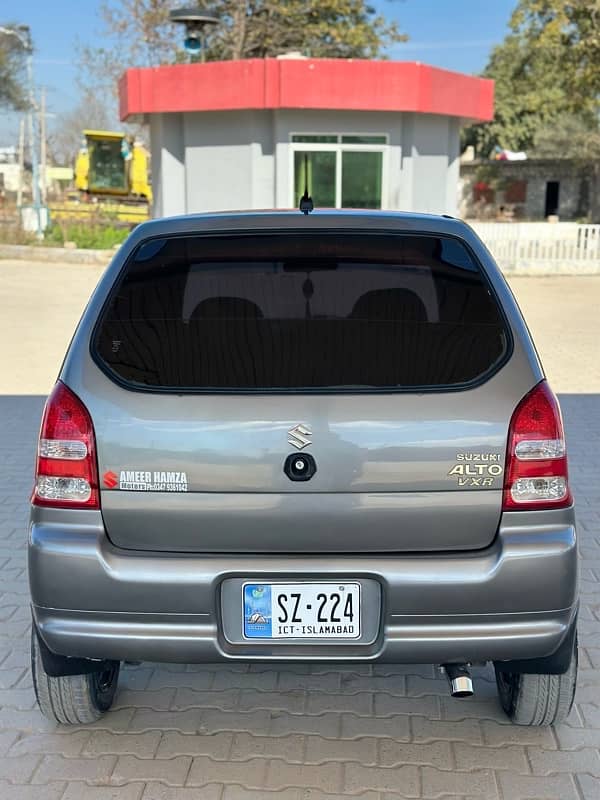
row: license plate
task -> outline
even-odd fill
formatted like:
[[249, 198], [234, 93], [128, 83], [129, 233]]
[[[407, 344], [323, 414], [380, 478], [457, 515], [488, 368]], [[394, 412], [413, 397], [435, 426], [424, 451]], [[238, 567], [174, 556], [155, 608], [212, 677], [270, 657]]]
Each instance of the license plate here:
[[263, 584], [245, 583], [242, 590], [243, 597], [244, 637], [250, 639], [356, 639], [360, 637], [360, 622], [361, 616], [359, 583], [269, 583]]

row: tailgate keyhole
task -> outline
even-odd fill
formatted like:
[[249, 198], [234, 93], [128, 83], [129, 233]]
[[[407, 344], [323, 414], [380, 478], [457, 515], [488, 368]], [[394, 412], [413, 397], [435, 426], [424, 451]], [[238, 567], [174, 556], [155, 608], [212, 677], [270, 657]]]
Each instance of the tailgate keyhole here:
[[309, 454], [291, 454], [286, 459], [284, 466], [284, 471], [290, 480], [295, 481], [306, 481], [311, 479], [316, 472], [316, 463], [313, 457]]

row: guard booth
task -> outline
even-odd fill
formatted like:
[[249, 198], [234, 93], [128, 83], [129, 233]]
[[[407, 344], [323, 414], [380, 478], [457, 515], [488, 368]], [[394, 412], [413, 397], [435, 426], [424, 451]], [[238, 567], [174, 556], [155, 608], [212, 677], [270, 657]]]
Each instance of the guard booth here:
[[295, 58], [260, 59], [129, 69], [120, 80], [120, 108], [122, 121], [147, 123], [150, 128], [155, 216], [222, 210], [297, 207], [306, 183], [317, 207], [402, 209], [408, 211], [456, 214], [457, 206], [460, 126], [466, 123], [487, 121], [493, 118], [493, 82], [417, 63], [334, 59]]

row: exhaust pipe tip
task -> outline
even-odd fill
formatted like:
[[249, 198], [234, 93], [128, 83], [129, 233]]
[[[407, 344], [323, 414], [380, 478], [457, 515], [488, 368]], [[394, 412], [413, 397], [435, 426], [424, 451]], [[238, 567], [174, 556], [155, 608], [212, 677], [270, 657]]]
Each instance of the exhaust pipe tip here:
[[464, 664], [444, 664], [443, 668], [450, 685], [451, 696], [457, 698], [465, 698], [473, 696], [474, 692], [472, 679], [468, 665]]
[[450, 680], [451, 692], [451, 696], [457, 698], [463, 698], [472, 697], [474, 693], [472, 679], [468, 676], [460, 676]]

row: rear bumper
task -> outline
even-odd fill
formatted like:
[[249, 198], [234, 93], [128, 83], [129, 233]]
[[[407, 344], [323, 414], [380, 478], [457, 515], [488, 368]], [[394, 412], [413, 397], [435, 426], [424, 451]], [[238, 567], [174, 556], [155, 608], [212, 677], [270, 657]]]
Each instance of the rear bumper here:
[[222, 640], [216, 623], [200, 618], [145, 621], [132, 615], [91, 615], [87, 612], [70, 612], [33, 606], [38, 631], [50, 649], [57, 654], [96, 659], [198, 663], [232, 660], [247, 661], [378, 661], [396, 663], [451, 663], [539, 659], [548, 657], [558, 650], [576, 616], [575, 608], [516, 619], [508, 615], [493, 619], [482, 615], [475, 619], [449, 617], [444, 623], [432, 624], [425, 620], [414, 619], [408, 624], [386, 624], [376, 644], [367, 646], [282, 645], [278, 646], [232, 645]]
[[[323, 556], [169, 555], [116, 549], [105, 536], [100, 512], [34, 510], [30, 529], [29, 570], [34, 616], [39, 632], [49, 648], [57, 654], [91, 658], [191, 662], [211, 662], [225, 660], [377, 660], [400, 663], [427, 663], [542, 658], [555, 652], [570, 629], [577, 611], [577, 545], [572, 511], [504, 514], [500, 531], [490, 548], [476, 552], [416, 555]], [[261, 581], [301, 578], [372, 579], [380, 584], [382, 603], [377, 637], [369, 644], [307, 645], [235, 644], [223, 637], [221, 619], [221, 587], [224, 580], [238, 577]]]

